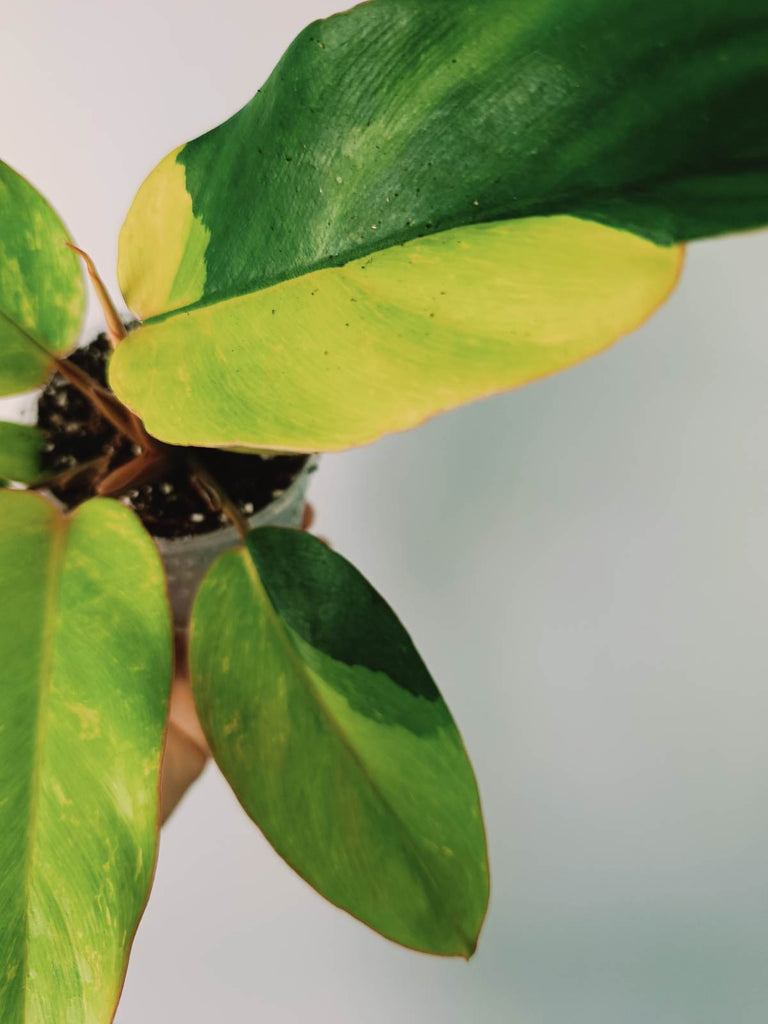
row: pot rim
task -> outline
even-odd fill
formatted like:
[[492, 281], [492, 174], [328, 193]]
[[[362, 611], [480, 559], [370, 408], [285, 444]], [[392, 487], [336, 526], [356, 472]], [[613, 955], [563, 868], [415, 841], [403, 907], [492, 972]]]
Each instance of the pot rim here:
[[[172, 537], [155, 536], [149, 531], [153, 541], [163, 555], [194, 554], [205, 550], [213, 544], [219, 545], [223, 541], [230, 542], [233, 547], [240, 543], [240, 537], [234, 525], [223, 525], [216, 529], [186, 536]], [[304, 490], [307, 479], [317, 468], [319, 456], [314, 454], [307, 456], [305, 464], [294, 477], [288, 487], [276, 498], [249, 517], [247, 521], [251, 530], [272, 520], [295, 501], [297, 493]]]

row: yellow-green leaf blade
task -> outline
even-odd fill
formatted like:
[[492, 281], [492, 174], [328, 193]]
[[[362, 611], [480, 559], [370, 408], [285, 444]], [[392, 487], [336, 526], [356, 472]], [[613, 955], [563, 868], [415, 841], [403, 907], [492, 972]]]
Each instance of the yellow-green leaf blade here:
[[145, 325], [131, 335], [116, 352], [111, 369], [112, 387], [142, 416], [150, 432], [172, 443], [245, 446], [304, 451], [343, 449], [416, 424], [435, 413], [504, 388], [515, 387], [591, 356], [637, 325], [664, 300], [676, 281], [681, 261], [680, 247], [662, 247], [628, 232], [569, 217], [548, 217], [480, 224], [415, 239], [338, 268], [325, 269], [256, 292]]
[[41, 459], [45, 438], [42, 431], [34, 426], [9, 422], [0, 422], [0, 477], [20, 483], [33, 483], [40, 479], [43, 474]]
[[[168, 360], [151, 359], [138, 341], [119, 356], [115, 386], [165, 441], [202, 444], [233, 443], [302, 450], [357, 444], [466, 400], [560, 367], [601, 346], [585, 340], [541, 370], [525, 366], [526, 354], [515, 348], [519, 319], [514, 288], [507, 299], [509, 358], [483, 366], [487, 338], [473, 338], [477, 365], [473, 387], [448, 387], [440, 371], [456, 372], [449, 330], [444, 358], [435, 324], [399, 330], [400, 364], [415, 362], [422, 380], [410, 408], [407, 378], [395, 399], [367, 333], [346, 328], [346, 316], [318, 319], [315, 344], [307, 352], [306, 329], [316, 312], [308, 301], [296, 304], [296, 335], [284, 324], [273, 330], [260, 300], [250, 307], [247, 297], [370, 257], [421, 237], [511, 219], [569, 215], [605, 224], [666, 245], [768, 223], [768, 146], [764, 116], [768, 101], [768, 9], [754, 0], [545, 0], [442, 0], [373, 0], [305, 28], [254, 98], [227, 121], [169, 154], [141, 186], [121, 233], [119, 275], [126, 301], [145, 321], [179, 321], [151, 338], [166, 339], [184, 368], [170, 373]], [[373, 408], [394, 401], [396, 415], [378, 421], [363, 404], [371, 396]], [[233, 419], [228, 437], [210, 406], [231, 407]], [[502, 253], [510, 278], [521, 269], [514, 250]], [[619, 312], [609, 333], [617, 338], [628, 326]], [[245, 404], [265, 412], [254, 423], [242, 412]], [[136, 362], [136, 381], [128, 382], [126, 364]], [[419, 361], [425, 347], [432, 357], [429, 368]], [[194, 357], [188, 366], [182, 330]], [[209, 347], [208, 359], [196, 359], [202, 345]]]
[[158, 775], [171, 666], [170, 619], [160, 558], [136, 517], [117, 503], [99, 499], [87, 503], [68, 519], [36, 494], [0, 491], [0, 662], [4, 671], [0, 694], [0, 904], [4, 909], [0, 940], [0, 999], [4, 1024], [109, 1024], [123, 980], [130, 943], [148, 892], [156, 848]]
[[246, 549], [225, 554], [211, 569], [199, 592], [192, 619], [191, 665], [195, 702], [215, 758], [244, 807], [282, 856], [323, 895], [386, 936], [405, 945], [436, 954], [469, 956], [474, 949], [488, 900], [488, 874], [484, 832], [475, 779], [452, 717], [403, 627], [382, 599], [351, 565], [316, 539], [296, 531], [267, 528], [252, 532]]
[[0, 395], [29, 390], [43, 383], [52, 370], [44, 351], [59, 355], [75, 346], [85, 307], [85, 293], [83, 275], [76, 255], [64, 246], [69, 236], [57, 214], [33, 186], [0, 160]]

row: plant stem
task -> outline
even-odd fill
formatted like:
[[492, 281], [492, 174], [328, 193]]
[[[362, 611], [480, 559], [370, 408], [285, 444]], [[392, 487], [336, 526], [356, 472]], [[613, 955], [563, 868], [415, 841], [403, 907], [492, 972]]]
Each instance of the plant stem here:
[[157, 445], [147, 434], [140, 420], [116, 399], [114, 395], [86, 373], [67, 359], [58, 357], [52, 353], [28, 331], [0, 310], [0, 318], [4, 320], [50, 361], [58, 372], [83, 394], [112, 425], [122, 434], [128, 437], [142, 448], [151, 449]]
[[241, 513], [232, 499], [216, 480], [194, 456], [188, 455], [188, 464], [191, 470], [189, 479], [212, 510], [219, 511], [229, 518], [244, 542], [247, 538], [250, 528], [247, 521]]
[[30, 490], [46, 489], [56, 487], [64, 490], [72, 484], [77, 482], [81, 477], [90, 476], [96, 481], [106, 473], [111, 454], [106, 454], [82, 463], [78, 463], [53, 475], [44, 477], [29, 485]]
[[96, 493], [101, 496], [114, 497], [130, 489], [158, 479], [169, 469], [173, 461], [169, 454], [161, 448], [155, 448], [143, 452], [135, 458], [114, 470], [102, 479], [96, 487]]
[[108, 292], [90, 256], [83, 250], [66, 240], [65, 245], [80, 256], [84, 262], [89, 276], [93, 284], [96, 295], [104, 313], [108, 336], [113, 349], [126, 337], [127, 332]]
[[157, 442], [152, 441], [147, 434], [140, 420], [114, 397], [110, 391], [103, 387], [95, 380], [77, 366], [66, 359], [60, 359], [47, 353], [55, 364], [57, 372], [66, 379], [88, 399], [105, 419], [113, 425], [118, 432], [126, 436], [143, 449], [151, 450], [157, 446]]

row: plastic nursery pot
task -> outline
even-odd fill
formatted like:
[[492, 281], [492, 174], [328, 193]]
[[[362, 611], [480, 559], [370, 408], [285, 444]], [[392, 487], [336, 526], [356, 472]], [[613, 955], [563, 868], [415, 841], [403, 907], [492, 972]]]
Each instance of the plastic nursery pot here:
[[[234, 526], [223, 526], [210, 532], [177, 538], [154, 537], [166, 569], [169, 595], [176, 629], [186, 629], [197, 590], [207, 570], [220, 554], [239, 545], [241, 540]], [[301, 527], [306, 493], [310, 477], [317, 467], [318, 456], [310, 456], [289, 485], [277, 498], [248, 518], [248, 523], [252, 528], [267, 526]]]

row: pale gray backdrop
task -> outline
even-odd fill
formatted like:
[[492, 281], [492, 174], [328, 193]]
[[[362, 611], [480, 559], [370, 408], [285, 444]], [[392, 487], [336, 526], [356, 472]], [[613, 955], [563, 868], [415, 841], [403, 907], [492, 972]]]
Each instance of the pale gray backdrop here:
[[[457, 716], [475, 764], [485, 802], [494, 884], [488, 924], [472, 964], [436, 960], [399, 950], [326, 904], [286, 868], [243, 814], [213, 768], [164, 831], [155, 891], [137, 939], [118, 1024], [253, 1022], [552, 1024], [764, 1024], [768, 1010], [768, 655], [766, 642], [768, 358], [765, 341], [768, 234], [694, 245], [678, 294], [647, 326], [595, 361], [527, 389], [469, 407], [363, 450], [326, 459], [313, 489], [321, 530], [368, 575], [404, 618]], [[0, 154], [48, 195], [113, 287], [117, 227], [140, 180], [166, 151], [227, 117], [256, 91], [289, 41], [307, 21], [343, 6], [336, 0], [131, 0], [24, 0], [5, 9], [0, 44]]]

